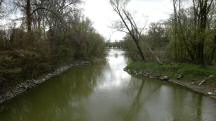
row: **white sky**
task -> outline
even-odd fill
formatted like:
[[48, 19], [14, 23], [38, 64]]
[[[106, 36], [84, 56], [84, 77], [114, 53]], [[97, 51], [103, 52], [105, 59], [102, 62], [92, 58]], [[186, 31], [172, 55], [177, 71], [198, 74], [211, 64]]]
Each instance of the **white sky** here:
[[[115, 13], [109, 3], [109, 0], [85, 0], [84, 7], [84, 13], [87, 17], [91, 19], [93, 23], [93, 25], [99, 33], [103, 35], [106, 39], [110, 39], [113, 41], [117, 40], [121, 40], [124, 35], [124, 33], [118, 32], [114, 32], [115, 30], [111, 27], [114, 22], [118, 20], [119, 20], [119, 18]], [[146, 28], [147, 27], [149, 23], [158, 21], [163, 20], [168, 18], [172, 12], [172, 4], [171, 0], [131, 0], [128, 5], [128, 9], [132, 12], [136, 22], [139, 24], [137, 25], [144, 27], [146, 24]]]

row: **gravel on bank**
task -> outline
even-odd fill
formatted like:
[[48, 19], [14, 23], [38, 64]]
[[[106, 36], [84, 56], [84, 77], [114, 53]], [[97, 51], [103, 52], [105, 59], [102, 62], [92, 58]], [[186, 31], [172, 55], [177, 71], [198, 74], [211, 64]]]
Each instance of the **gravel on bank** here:
[[71, 64], [64, 66], [61, 67], [52, 72], [49, 73], [44, 76], [41, 77], [37, 79], [27, 80], [17, 85], [13, 88], [9, 90], [5, 93], [1, 95], [0, 96], [0, 104], [9, 100], [29, 90], [37, 86], [38, 86], [46, 81], [63, 73], [70, 69], [70, 68], [75, 67], [87, 65], [90, 65], [90, 62], [86, 61], [78, 61], [76, 62], [75, 62]]
[[[195, 92], [199, 93], [212, 98], [215, 99], [216, 99], [216, 88], [214, 87], [212, 87], [212, 85], [216, 85], [214, 81], [214, 84], [211, 83], [206, 80], [202, 80], [197, 82], [198, 81], [183, 79], [172, 79], [169, 77], [165, 75], [156, 75], [149, 72], [143, 72], [133, 69], [125, 69], [127, 68], [123, 69], [130, 74], [136, 77], [141, 78], [153, 79], [169, 82], [175, 84], [176, 84], [183, 87]], [[205, 78], [207, 79], [210, 77]]]

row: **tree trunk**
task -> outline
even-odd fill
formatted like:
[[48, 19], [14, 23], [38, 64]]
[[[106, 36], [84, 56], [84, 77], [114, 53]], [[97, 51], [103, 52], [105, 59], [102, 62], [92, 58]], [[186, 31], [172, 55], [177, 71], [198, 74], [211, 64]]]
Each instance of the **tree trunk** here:
[[202, 65], [206, 64], [204, 62], [204, 43], [202, 39], [197, 45], [197, 63], [201, 65]]
[[145, 58], [141, 48], [138, 42], [138, 40], [134, 40], [140, 55], [142, 60], [145, 61]]
[[207, 23], [207, 15], [208, 17], [207, 8], [207, 3], [203, 3], [203, 4], [200, 9], [199, 18], [200, 18], [199, 27], [199, 35], [200, 33], [199, 41], [197, 45], [197, 58], [198, 64], [203, 65], [205, 64], [204, 59], [204, 48], [205, 44], [204, 46], [205, 38]]
[[27, 27], [27, 31], [30, 32], [31, 32], [32, 16], [31, 11], [31, 0], [27, 0], [26, 9], [26, 13]]
[[128, 25], [124, 19], [122, 15], [120, 10], [117, 8], [116, 11], [116, 13], [120, 16], [121, 20], [124, 24], [130, 35], [134, 41], [137, 48], [140, 56], [143, 61], [145, 61], [146, 60], [143, 53], [141, 48], [139, 44], [139, 39], [137, 39], [137, 37], [135, 35], [130, 29]]

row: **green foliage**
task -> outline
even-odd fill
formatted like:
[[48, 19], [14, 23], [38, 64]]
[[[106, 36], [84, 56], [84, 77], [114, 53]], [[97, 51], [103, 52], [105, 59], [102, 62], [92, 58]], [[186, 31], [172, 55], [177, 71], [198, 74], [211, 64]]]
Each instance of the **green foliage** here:
[[[215, 55], [216, 43], [215, 38], [216, 40], [215, 29], [215, 19], [216, 18], [212, 17], [216, 15], [214, 8], [215, 6], [215, 1], [212, 1], [213, 4], [207, 0], [205, 2], [201, 1], [192, 1], [194, 2], [192, 6], [188, 8], [184, 8], [181, 3], [181, 2], [185, 2], [183, 1], [177, 0], [175, 4], [175, 8], [176, 12], [175, 11], [174, 15], [168, 20], [173, 22], [169, 23], [170, 34], [169, 32], [170, 39], [170, 42], [168, 50], [168, 54], [171, 59], [177, 62], [183, 62], [204, 65], [209, 65], [214, 63], [215, 61]], [[203, 8], [202, 9], [199, 7], [203, 6]]]
[[30, 50], [24, 50], [20, 52], [24, 55], [19, 59], [21, 59], [21, 63], [20, 67], [22, 68], [22, 76], [23, 80], [31, 78], [35, 78], [35, 77], [39, 76], [39, 75], [49, 71], [50, 70], [50, 66], [49, 64], [42, 55], [43, 54], [36, 52], [38, 51]]
[[145, 38], [152, 49], [156, 51], [161, 51], [159, 50], [163, 51], [166, 47], [169, 42], [167, 29], [165, 25], [166, 24], [160, 23], [151, 23], [151, 24], [149, 28], [148, 33], [145, 37]]
[[[146, 57], [148, 61], [155, 61], [155, 56], [159, 57], [160, 59], [164, 61], [167, 58], [166, 53], [167, 47], [169, 43], [168, 32], [168, 31], [167, 27], [165, 23], [152, 23], [149, 29], [146, 34], [142, 34], [140, 41], [139, 39], [139, 44], [145, 57]], [[138, 56], [139, 54], [138, 50], [133, 40], [128, 33], [124, 38], [124, 39], [120, 44], [120, 46], [126, 50], [132, 59], [136, 60], [140, 60], [141, 58]], [[150, 53], [150, 49], [154, 52], [152, 53], [151, 51]]]
[[198, 79], [208, 77], [210, 75], [216, 75], [216, 68], [214, 67], [202, 67], [198, 65], [188, 64], [162, 64], [162, 65], [155, 63], [147, 63], [136, 61], [138, 62], [131, 62], [126, 68], [131, 70], [144, 71], [152, 72], [154, 74], [169, 75], [167, 76], [174, 77], [175, 79], [176, 74], [181, 74], [185, 76], [187, 78], [194, 79]]
[[[125, 36], [124, 40], [123, 47], [127, 52], [133, 60], [140, 60], [141, 59], [139, 55], [138, 57], [139, 53], [138, 55], [138, 50], [134, 42], [130, 36], [128, 35], [126, 36]], [[144, 47], [143, 44], [139, 41], [139, 43], [141, 47], [143, 52], [145, 51], [143, 51]]]
[[76, 59], [85, 59], [97, 57], [100, 57], [104, 55], [105, 48], [105, 44], [104, 39], [101, 35], [96, 32], [95, 31], [91, 24], [91, 22], [87, 19], [86, 19], [75, 25], [67, 31], [64, 34], [64, 38], [59, 44], [59, 45], [62, 50], [61, 49], [58, 51], [60, 51], [59, 55], [62, 55], [66, 57], [70, 56]]
[[[49, 72], [60, 66], [71, 63], [76, 60], [91, 60], [95, 58], [102, 57], [105, 51], [105, 45], [104, 38], [99, 34], [95, 30], [92, 26], [91, 21], [83, 16], [79, 7], [78, 7], [81, 2], [80, 0], [64, 0], [46, 1], [42, 0], [34, 1], [28, 0], [26, 1], [14, 0], [9, 3], [14, 4], [10, 6], [16, 6], [16, 10], [21, 11], [21, 15], [23, 15], [21, 24], [18, 28], [15, 20], [11, 23], [6, 24], [10, 26], [3, 26], [4, 30], [0, 30], [0, 94], [2, 89], [6, 87], [10, 87], [15, 85], [21, 81], [24, 81], [28, 79], [36, 78]], [[10, 12], [13, 13], [18, 13], [16, 12]]]
[[0, 87], [10, 87], [20, 82], [20, 81], [29, 79], [36, 78], [62, 65], [71, 63], [73, 61], [83, 59], [88, 60], [100, 57], [103, 57], [105, 50], [105, 45], [104, 38], [94, 30], [89, 20], [83, 20], [74, 25], [71, 27], [67, 26], [66, 29], [60, 30], [56, 28], [51, 29], [44, 33], [39, 29], [36, 29], [30, 33], [25, 32], [22, 28], [18, 28], [9, 30], [12, 34], [7, 38], [5, 34], [7, 32], [3, 30], [0, 36]]
[[[200, 65], [205, 66], [211, 65], [216, 63], [216, 54], [215, 56], [216, 50], [216, 27], [215, 18], [216, 12], [214, 8], [215, 6], [215, 1], [207, 0], [204, 2], [203, 0], [197, 1], [195, 0], [191, 6], [184, 6], [183, 4], [187, 3], [186, 1], [177, 0], [173, 1], [174, 13], [170, 18], [162, 23], [153, 23], [149, 25], [148, 31], [142, 33], [142, 35], [139, 39], [138, 42], [141, 47], [144, 54], [148, 61], [152, 61], [153, 59], [152, 55], [156, 55], [163, 62], [168, 62], [187, 63]], [[131, 57], [136, 60], [140, 60], [138, 51], [134, 43], [132, 38], [127, 34], [124, 39], [124, 43], [122, 43], [122, 47], [126, 49]], [[154, 50], [150, 54], [149, 50]]]

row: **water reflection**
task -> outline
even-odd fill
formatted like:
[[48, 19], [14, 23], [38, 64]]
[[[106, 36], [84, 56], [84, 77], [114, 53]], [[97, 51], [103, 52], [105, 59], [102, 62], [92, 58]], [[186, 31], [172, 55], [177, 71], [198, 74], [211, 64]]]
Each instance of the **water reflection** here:
[[13, 100], [12, 101], [1, 106], [2, 111], [0, 114], [0, 118], [4, 121], [86, 121], [87, 119], [84, 112], [86, 112], [85, 106], [84, 104], [86, 99], [94, 90], [94, 88], [97, 84], [97, 78], [101, 73], [102, 65], [95, 65], [94, 68], [90, 67], [75, 68], [68, 72], [52, 80], [51, 80], [37, 88]]
[[[147, 82], [143, 80], [142, 80], [140, 85], [139, 86], [138, 90], [137, 90], [134, 98], [132, 102], [130, 107], [129, 108], [127, 113], [124, 113], [127, 115], [124, 117], [124, 121], [131, 121], [138, 120], [136, 119], [140, 116], [138, 116], [142, 109], [142, 107], [147, 100], [151, 98], [156, 91], [160, 88], [160, 85], [156, 85], [152, 86], [144, 84]], [[148, 115], [145, 115], [145, 120], [149, 119], [148, 118]], [[143, 110], [146, 112], [148, 111]]]
[[108, 89], [119, 88], [123, 86], [128, 85], [129, 81], [130, 81], [131, 77], [128, 73], [124, 72], [123, 69], [127, 64], [127, 60], [124, 56], [124, 52], [119, 50], [120, 51], [110, 50], [110, 52], [108, 54], [107, 58], [106, 58], [108, 63], [107, 64], [105, 69], [104, 69], [102, 74], [99, 80], [103, 80], [98, 84], [97, 88], [100, 89]]
[[153, 80], [142, 80], [132, 77], [122, 70], [127, 65], [127, 57], [125, 56], [123, 51], [116, 49], [112, 49], [108, 51], [107, 62], [95, 65], [85, 67], [75, 68], [60, 76], [47, 82], [39, 87], [0, 106], [1, 111], [0, 114], [0, 119], [3, 121], [215, 121], [216, 119], [215, 111], [216, 107], [216, 102], [211, 99], [170, 84], [164, 82]]

